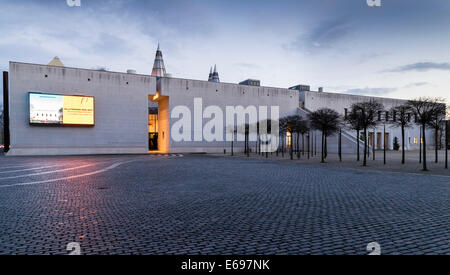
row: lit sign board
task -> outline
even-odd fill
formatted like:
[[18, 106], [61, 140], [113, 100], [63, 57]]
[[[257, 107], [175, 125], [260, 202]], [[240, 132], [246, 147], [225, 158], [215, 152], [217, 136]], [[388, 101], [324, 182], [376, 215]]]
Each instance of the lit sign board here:
[[69, 125], [92, 126], [94, 125], [94, 97], [86, 96], [61, 95], [38, 93], [34, 93], [30, 92], [29, 94], [30, 124], [39, 125]]

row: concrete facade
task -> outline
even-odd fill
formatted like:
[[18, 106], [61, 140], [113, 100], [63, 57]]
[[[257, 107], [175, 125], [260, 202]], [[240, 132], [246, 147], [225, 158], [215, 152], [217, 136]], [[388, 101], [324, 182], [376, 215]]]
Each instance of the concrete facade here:
[[[298, 91], [294, 91], [280, 88], [262, 87], [224, 83], [172, 78], [161, 78], [161, 95], [169, 97], [169, 108], [171, 112], [177, 106], [185, 106], [194, 111], [194, 98], [202, 98], [203, 111], [207, 106], [217, 106], [222, 110], [225, 119], [226, 106], [254, 106], [258, 109], [261, 106], [279, 106], [279, 117], [296, 114], [298, 107]], [[179, 142], [174, 142], [171, 138], [170, 145], [170, 152], [203, 152], [207, 153], [228, 151], [230, 150], [230, 142], [226, 141], [201, 142], [197, 141], [187, 142], [183, 141]], [[243, 151], [243, 142], [236, 142], [236, 151]], [[170, 118], [170, 126], [179, 119], [177, 118]], [[210, 120], [208, 119], [203, 119], [203, 127]], [[226, 133], [226, 125], [224, 124], [223, 134]], [[193, 134], [194, 128], [191, 124]]]
[[[9, 74], [10, 131], [11, 145], [8, 155], [50, 155], [146, 153], [148, 144], [148, 114], [147, 99], [149, 94], [156, 93], [156, 78], [149, 76], [61, 67], [10, 62]], [[29, 121], [29, 115], [28, 92], [37, 92], [67, 95], [82, 95], [95, 97], [95, 127], [60, 127], [30, 126]]]
[[[10, 134], [11, 144], [8, 155], [65, 155], [88, 154], [143, 154], [148, 153], [149, 138], [148, 133], [148, 107], [158, 105], [158, 153], [219, 153], [230, 150], [231, 142], [226, 140], [226, 106], [254, 107], [257, 111], [262, 106], [267, 106], [270, 117], [270, 106], [279, 107], [279, 117], [297, 114], [306, 116], [311, 112], [324, 107], [331, 108], [343, 116], [346, 108], [349, 112], [353, 103], [376, 99], [388, 110], [395, 105], [404, 103], [404, 100], [298, 90], [223, 83], [166, 77], [158, 78], [153, 76], [43, 65], [10, 62], [9, 77]], [[35, 126], [29, 124], [29, 107], [28, 92], [37, 92], [53, 94], [94, 96], [95, 100], [95, 126], [90, 127], [48, 126]], [[223, 140], [217, 141], [195, 140], [195, 136], [203, 133], [203, 128], [213, 117], [202, 118], [201, 129], [195, 127], [194, 118], [197, 113], [202, 117], [206, 108], [211, 106], [219, 107], [223, 114]], [[175, 141], [171, 133], [172, 127], [181, 117], [173, 115], [173, 110], [181, 105], [191, 112], [191, 136], [189, 140]], [[418, 149], [420, 141], [419, 125], [414, 125], [406, 130], [405, 146], [407, 150]], [[356, 133], [349, 129], [343, 129], [343, 153], [352, 153], [356, 151]], [[393, 140], [396, 136], [401, 147], [401, 128], [386, 123], [386, 131], [388, 135], [388, 149], [393, 149]], [[383, 122], [377, 127], [368, 131], [373, 133], [376, 150], [384, 147], [382, 135], [383, 131]], [[336, 135], [328, 138], [328, 152], [338, 152], [338, 139]], [[434, 145], [434, 132], [427, 129], [427, 143], [430, 147]], [[234, 150], [238, 152], [243, 151], [244, 142], [234, 142]], [[201, 99], [202, 105], [199, 111], [194, 108], [195, 99]], [[320, 144], [320, 133], [313, 134]], [[316, 145], [318, 152], [321, 147]]]
[[[158, 137], [158, 152], [165, 153], [191, 152], [206, 153], [229, 151], [230, 141], [185, 141], [175, 142], [170, 134], [171, 125], [180, 119], [171, 117], [172, 110], [178, 106], [185, 106], [194, 113], [194, 98], [201, 98], [203, 102], [203, 109], [213, 105], [219, 107], [225, 115], [226, 106], [268, 106], [279, 106], [280, 117], [295, 114], [298, 108], [298, 91], [278, 88], [261, 87], [173, 78], [156, 78], [151, 76], [32, 64], [10, 62], [9, 76], [10, 128], [11, 145], [8, 155], [65, 155], [88, 154], [131, 154], [148, 153], [148, 111], [149, 101], [158, 101], [159, 132]], [[95, 127], [63, 127], [34, 126], [29, 124], [28, 92], [39, 92], [52, 94], [93, 96], [95, 100]], [[243, 142], [236, 142], [235, 151], [243, 151]], [[195, 132], [194, 125], [191, 125], [193, 137]], [[205, 125], [209, 119], [204, 119], [202, 124]], [[161, 88], [157, 94], [157, 86]], [[226, 131], [224, 122], [224, 136]]]

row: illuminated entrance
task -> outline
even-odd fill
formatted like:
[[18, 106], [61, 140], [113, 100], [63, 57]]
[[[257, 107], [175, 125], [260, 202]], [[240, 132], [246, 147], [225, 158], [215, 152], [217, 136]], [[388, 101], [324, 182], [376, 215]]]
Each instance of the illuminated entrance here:
[[158, 149], [158, 130], [158, 108], [156, 107], [149, 107], [148, 124], [149, 147], [149, 151], [157, 151]]
[[150, 153], [169, 153], [169, 96], [162, 96], [158, 93], [155, 95], [149, 95], [148, 98], [148, 149]]

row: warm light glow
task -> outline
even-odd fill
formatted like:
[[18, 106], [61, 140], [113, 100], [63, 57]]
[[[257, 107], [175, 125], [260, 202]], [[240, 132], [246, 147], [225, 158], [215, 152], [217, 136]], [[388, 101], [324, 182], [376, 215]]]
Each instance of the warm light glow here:
[[286, 135], [286, 147], [290, 148], [292, 143], [291, 139], [292, 137], [291, 133], [289, 132], [287, 132]]
[[159, 93], [155, 93], [157, 94], [153, 96], [153, 101], [155, 101], [160, 97]]
[[94, 97], [74, 96], [63, 96], [63, 124], [82, 125], [94, 125]]
[[148, 121], [149, 125], [148, 132], [151, 133], [158, 133], [158, 115], [156, 114], [149, 114]]
[[414, 137], [414, 144], [417, 144], [418, 141], [417, 137]]

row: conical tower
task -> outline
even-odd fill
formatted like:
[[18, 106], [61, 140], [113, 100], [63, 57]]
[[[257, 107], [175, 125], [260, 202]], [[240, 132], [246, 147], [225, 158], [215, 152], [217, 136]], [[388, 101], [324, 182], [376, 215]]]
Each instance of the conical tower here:
[[163, 59], [162, 52], [161, 52], [159, 43], [158, 42], [158, 47], [156, 53], [155, 59], [151, 75], [155, 77], [163, 77], [166, 75], [166, 71]]
[[48, 64], [49, 66], [53, 66], [64, 67], [64, 65], [59, 58], [60, 57], [55, 56]]
[[215, 64], [214, 69], [211, 81], [214, 82], [220, 82], [219, 75], [217, 71], [217, 67]]
[[213, 76], [213, 72], [212, 67], [210, 67], [210, 71], [208, 79], [208, 81], [212, 81]]

